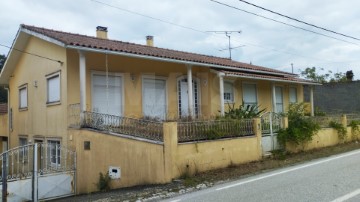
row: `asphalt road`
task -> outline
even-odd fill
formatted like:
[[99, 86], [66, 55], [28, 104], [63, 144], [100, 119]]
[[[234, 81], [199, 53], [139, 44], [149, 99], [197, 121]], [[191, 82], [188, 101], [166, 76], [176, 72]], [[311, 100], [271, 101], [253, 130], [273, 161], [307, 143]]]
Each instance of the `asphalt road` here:
[[360, 201], [360, 150], [356, 150], [351, 152], [341, 154], [282, 169], [271, 171], [233, 182], [219, 185], [214, 187], [168, 199], [166, 201], [178, 202], [181, 201], [205, 201], [203, 202], [220, 201], [269, 202], [302, 202], [306, 201], [313, 202], [337, 202], [344, 201], [351, 202]]

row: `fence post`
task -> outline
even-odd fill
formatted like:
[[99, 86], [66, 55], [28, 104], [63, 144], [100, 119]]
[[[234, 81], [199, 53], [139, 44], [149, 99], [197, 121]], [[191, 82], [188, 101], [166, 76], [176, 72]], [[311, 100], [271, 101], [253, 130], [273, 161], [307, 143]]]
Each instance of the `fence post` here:
[[257, 143], [258, 149], [257, 147], [258, 153], [259, 160], [261, 158], [262, 154], [262, 138], [261, 123], [261, 119], [259, 118], [254, 118], [252, 122], [253, 124], [253, 129], [254, 133], [257, 138], [258, 144]]
[[288, 117], [287, 116], [283, 116], [282, 121], [282, 126], [284, 129], [288, 128]]
[[7, 163], [7, 155], [9, 154], [5, 153], [4, 153], [2, 157], [2, 200], [3, 202], [7, 202], [7, 165], [6, 167]]
[[163, 123], [163, 132], [164, 138], [163, 136], [164, 142], [164, 182], [169, 182], [173, 179], [174, 175], [173, 170], [173, 163], [175, 162], [175, 158], [177, 150], [178, 138], [177, 126], [177, 122], [167, 122]]
[[[343, 114], [341, 117], [341, 123], [342, 125], [345, 129], [347, 132], [347, 118], [346, 114]], [[350, 142], [351, 138], [351, 135], [347, 133], [346, 132], [346, 136], [344, 140], [345, 141], [349, 140]]]
[[38, 173], [37, 169], [38, 159], [38, 151], [37, 149], [38, 143], [35, 143], [33, 146], [33, 170], [32, 187], [32, 197], [34, 202], [37, 202], [38, 200], [38, 178], [37, 173]]

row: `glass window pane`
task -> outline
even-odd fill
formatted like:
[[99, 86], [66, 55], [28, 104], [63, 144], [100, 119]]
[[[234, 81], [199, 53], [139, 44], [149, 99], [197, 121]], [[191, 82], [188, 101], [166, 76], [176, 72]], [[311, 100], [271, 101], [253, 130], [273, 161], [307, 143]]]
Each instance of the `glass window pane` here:
[[229, 102], [233, 102], [234, 100], [233, 84], [230, 82], [224, 82], [224, 100]]
[[289, 90], [289, 102], [292, 103], [296, 103], [297, 101], [297, 89], [294, 87], [290, 87]]
[[245, 105], [257, 105], [257, 97], [256, 84], [243, 84], [243, 100]]
[[19, 104], [19, 108], [26, 108], [27, 106], [27, 88], [25, 87], [26, 88], [21, 88], [19, 91], [19, 97], [20, 95]]
[[52, 102], [56, 102], [60, 101], [60, 76], [58, 75], [53, 77], [52, 77], [47, 80], [48, 88], [48, 102], [50, 103]]

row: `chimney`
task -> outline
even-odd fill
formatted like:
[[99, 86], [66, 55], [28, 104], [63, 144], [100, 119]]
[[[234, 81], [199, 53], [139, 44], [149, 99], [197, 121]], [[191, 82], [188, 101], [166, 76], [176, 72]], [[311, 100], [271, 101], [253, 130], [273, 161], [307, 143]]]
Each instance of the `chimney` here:
[[107, 27], [97, 26], [96, 29], [96, 37], [99, 38], [104, 39], [108, 39], [107, 34]]
[[154, 43], [153, 38], [155, 37], [148, 35], [150, 36], [146, 36], [146, 42], [147, 46], [149, 46], [153, 47], [154, 45]]

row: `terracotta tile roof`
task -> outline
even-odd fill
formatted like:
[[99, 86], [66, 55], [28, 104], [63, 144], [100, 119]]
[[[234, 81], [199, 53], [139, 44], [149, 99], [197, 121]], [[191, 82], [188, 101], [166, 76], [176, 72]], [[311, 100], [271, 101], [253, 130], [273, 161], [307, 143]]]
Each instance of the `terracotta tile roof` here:
[[221, 72], [225, 73], [226, 76], [237, 76], [245, 78], [261, 79], [268, 80], [274, 80], [290, 82], [308, 84], [319, 85], [321, 84], [308, 80], [302, 79], [297, 77], [286, 75], [281, 76], [277, 76], [262, 74], [246, 73], [242, 72], [238, 72], [222, 70]]
[[291, 75], [295, 76], [293, 74], [269, 68], [248, 64], [235, 61], [225, 58], [204, 55], [192, 53], [173, 50], [131, 43], [113, 40], [96, 38], [96, 37], [89, 36], [59, 31], [49, 29], [26, 25], [21, 25], [22, 28], [41, 34], [59, 41], [67, 45], [97, 49], [100, 49], [133, 54], [157, 57], [162, 58], [173, 59], [183, 61], [195, 62], [199, 63], [238, 68], [245, 71], [248, 70], [265, 71], [265, 72], [281, 74]]

